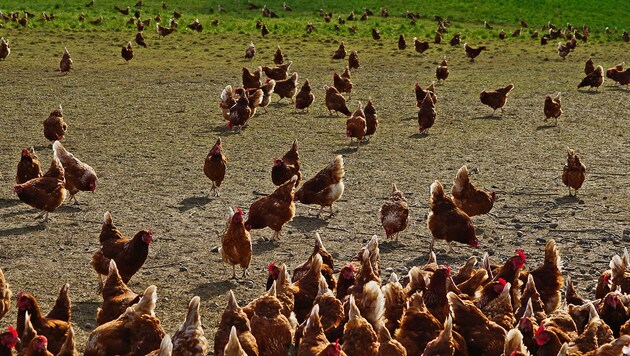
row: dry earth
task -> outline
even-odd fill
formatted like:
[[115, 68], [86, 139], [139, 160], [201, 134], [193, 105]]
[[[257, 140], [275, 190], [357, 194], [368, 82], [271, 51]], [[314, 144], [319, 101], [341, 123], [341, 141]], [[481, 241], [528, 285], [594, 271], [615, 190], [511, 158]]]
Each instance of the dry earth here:
[[[148, 36], [149, 49], [136, 49], [136, 57], [127, 65], [120, 57], [120, 47], [127, 34], [23, 32], [8, 32], [14, 49], [6, 61], [0, 61], [0, 126], [0, 265], [15, 293], [21, 290], [35, 294], [48, 311], [62, 283], [70, 282], [74, 324], [81, 350], [95, 322], [95, 313], [102, 300], [96, 292], [96, 276], [89, 263], [96, 248], [104, 211], [111, 211], [116, 225], [128, 236], [143, 228], [153, 228], [157, 239], [142, 270], [131, 279], [130, 287], [138, 293], [155, 283], [159, 295], [156, 313], [168, 331], [173, 331], [184, 318], [188, 301], [196, 294], [202, 298], [203, 321], [211, 343], [229, 289], [235, 290], [240, 303], [246, 303], [263, 292], [267, 262], [283, 261], [293, 268], [310, 254], [314, 234], [318, 231], [339, 265], [347, 262], [373, 233], [385, 237], [377, 214], [394, 181], [412, 204], [412, 222], [397, 247], [384, 241], [381, 247], [382, 266], [399, 274], [426, 261], [430, 236], [425, 224], [430, 183], [437, 178], [448, 186], [462, 163], [479, 171], [470, 178], [484, 188], [496, 190], [500, 199], [490, 215], [474, 218], [481, 242], [478, 251], [458, 244], [456, 254], [447, 253], [446, 243], [437, 243], [438, 262], [458, 267], [471, 253], [480, 256], [487, 250], [495, 263], [503, 260], [519, 248], [527, 252], [529, 269], [541, 264], [544, 242], [552, 237], [559, 243], [566, 271], [589, 298], [598, 273], [606, 268], [610, 257], [628, 245], [629, 211], [630, 90], [617, 88], [608, 80], [598, 92], [576, 91], [576, 86], [583, 76], [583, 62], [590, 56], [605, 68], [623, 61], [630, 63], [627, 43], [582, 44], [564, 61], [559, 60], [553, 46], [541, 47], [536, 41], [488, 41], [489, 48], [474, 64], [468, 63], [461, 48], [442, 44], [421, 55], [410, 50], [396, 51], [394, 38], [381, 41], [345, 38], [347, 48], [358, 50], [362, 66], [351, 75], [355, 86], [350, 102], [352, 107], [372, 97], [381, 122], [377, 134], [356, 153], [345, 137], [345, 118], [329, 116], [323, 104], [323, 84], [332, 84], [332, 70], [342, 71], [345, 62], [329, 60], [337, 40], [312, 40], [303, 36], [255, 39], [258, 53], [251, 63], [241, 57], [250, 38], [244, 35], [177, 34], [160, 40], [154, 33]], [[239, 283], [228, 280], [232, 268], [223, 265], [216, 251], [229, 206], [247, 208], [254, 199], [274, 189], [269, 175], [273, 157], [282, 155], [295, 137], [299, 140], [305, 179], [310, 178], [337, 154], [343, 154], [346, 164], [346, 191], [333, 218], [317, 219], [314, 208], [298, 204], [294, 221], [286, 226], [281, 243], [264, 242], [272, 235], [270, 229], [253, 231], [252, 281]], [[69, 129], [63, 145], [98, 171], [100, 181], [95, 194], [79, 193], [80, 207], [66, 203], [52, 215], [52, 221], [43, 225], [33, 219], [37, 212], [19, 201], [11, 189], [21, 148], [34, 146], [46, 167], [51, 157], [50, 143], [42, 136], [42, 121], [61, 102]], [[241, 68], [271, 64], [276, 45], [281, 45], [302, 83], [308, 77], [317, 98], [309, 114], [298, 114], [286, 100], [255, 116], [248, 127], [238, 134], [227, 131], [216, 102], [224, 85], [240, 83]], [[416, 81], [424, 87], [434, 80], [435, 65], [446, 55], [452, 73], [444, 85], [438, 85], [437, 121], [427, 137], [419, 136], [413, 88]], [[219, 135], [230, 163], [220, 198], [209, 197], [210, 182], [202, 172], [203, 160]], [[578, 150], [589, 172], [577, 198], [568, 197], [560, 178], [567, 145]], [[516, 84], [502, 115], [487, 117], [491, 110], [478, 101], [479, 92], [511, 83]], [[556, 127], [543, 122], [542, 106], [545, 95], [562, 92], [564, 114]], [[56, 72], [63, 47], [68, 47], [76, 67], [68, 76]], [[16, 322], [14, 308], [0, 323], [2, 327]]]

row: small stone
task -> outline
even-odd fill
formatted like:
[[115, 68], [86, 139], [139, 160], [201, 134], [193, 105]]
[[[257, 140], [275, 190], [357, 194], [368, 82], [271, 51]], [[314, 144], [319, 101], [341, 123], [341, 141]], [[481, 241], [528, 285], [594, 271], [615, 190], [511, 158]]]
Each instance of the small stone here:
[[585, 239], [580, 239], [576, 242], [579, 244], [584, 245], [588, 245], [589, 243], [589, 241]]
[[491, 248], [487, 250], [488, 255], [490, 256], [494, 256], [495, 254], [495, 250]]
[[261, 237], [256, 240], [259, 242], [264, 242], [268, 240], [264, 237]]
[[210, 252], [217, 253], [219, 250], [219, 246], [215, 246], [211, 248]]
[[85, 325], [84, 323], [85, 329], [90, 330], [92, 330], [94, 326], [92, 326], [94, 325], [90, 323], [86, 323]]
[[391, 273], [393, 272], [393, 268], [389, 267], [385, 269], [386, 274], [387, 273]]
[[554, 229], [558, 227], [558, 224], [556, 223], [552, 223], [548, 226], [553, 229]]
[[475, 231], [476, 235], [481, 235], [486, 231], [482, 228], [478, 227], [474, 229], [476, 230]]
[[516, 232], [517, 237], [522, 237], [524, 235], [523, 231], [519, 230]]
[[216, 302], [212, 302], [211, 305], [213, 307], [218, 308], [221, 306]]
[[546, 244], [546, 240], [543, 238], [538, 237], [537, 239], [536, 237], [536, 243], [541, 244]]
[[630, 235], [623, 235], [622, 237], [622, 241], [625, 242], [630, 242]]
[[602, 237], [601, 240], [603, 242], [608, 242], [608, 237]]
[[510, 221], [514, 223], [520, 222], [521, 221], [517, 218], [514, 218]]
[[331, 254], [333, 258], [337, 259], [339, 258], [339, 254], [338, 252], [334, 252]]
[[630, 229], [628, 228], [627, 228], [623, 230], [623, 235], [630, 235]]
[[247, 288], [252, 289], [254, 288], [254, 282], [252, 281], [248, 281], [244, 284], [246, 284]]
[[521, 224], [517, 223], [513, 226], [517, 229], [520, 229], [524, 226]]
[[188, 271], [188, 268], [184, 266], [180, 267], [179, 270], [180, 272], [184, 272]]
[[152, 275], [153, 273], [153, 272], [149, 270], [145, 270], [143, 273], [143, 275]]

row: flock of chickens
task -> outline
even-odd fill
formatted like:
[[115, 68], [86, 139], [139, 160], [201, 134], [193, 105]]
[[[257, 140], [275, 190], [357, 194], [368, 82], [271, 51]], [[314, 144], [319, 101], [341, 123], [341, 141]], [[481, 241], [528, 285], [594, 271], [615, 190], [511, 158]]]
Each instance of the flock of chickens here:
[[[433, 252], [426, 266], [412, 268], [405, 277], [381, 275], [378, 239], [375, 235], [336, 275], [334, 261], [317, 234], [313, 254], [289, 274], [287, 265], [268, 264], [267, 292], [244, 307], [239, 306], [231, 290], [214, 339], [214, 355], [325, 355], [620, 355], [630, 352], [630, 260], [627, 250], [611, 259], [610, 269], [600, 275], [594, 301], [580, 298], [568, 277], [563, 300], [561, 290], [565, 285], [559, 251], [553, 239], [546, 243], [544, 265], [526, 270], [527, 255], [521, 250], [502, 264], [492, 265], [486, 253], [480, 267], [474, 255], [453, 274], [450, 267], [439, 265]], [[170, 336], [155, 315], [157, 293], [154, 285], [138, 295], [126, 285], [145, 263], [154, 232], [141, 229], [130, 239], [117, 229], [109, 212], [105, 212], [99, 240], [100, 245], [91, 262], [98, 275], [103, 303], [96, 316], [97, 328], [90, 333], [84, 355], [205, 355], [209, 348], [200, 319], [200, 297], [191, 298], [185, 322]], [[235, 279], [237, 264], [246, 278], [252, 257], [251, 229], [270, 228], [279, 240], [283, 226], [295, 217], [295, 202], [320, 206], [319, 217], [326, 207], [334, 215], [333, 205], [344, 194], [344, 161], [340, 154], [308, 181], [302, 175], [298, 143], [295, 139], [288, 151], [271, 166], [271, 178], [277, 190], [253, 202], [247, 211], [230, 209], [219, 252], [224, 262], [232, 266]], [[68, 199], [75, 199], [79, 191], [96, 191], [98, 178], [94, 169], [66, 150], [60, 142], [68, 128], [61, 105], [44, 122], [44, 136], [53, 143], [53, 157], [48, 171], [42, 172], [41, 163], [33, 150], [23, 149], [17, 169], [15, 192], [21, 201], [41, 211], [45, 218]], [[273, 94], [292, 100], [297, 110], [308, 110], [315, 98], [307, 79], [298, 91], [298, 77], [278, 46], [274, 59], [275, 67], [243, 68], [242, 87], [225, 86], [218, 104], [229, 129], [245, 128], [258, 109], [267, 109]], [[20, 292], [15, 303], [18, 310], [17, 326], [0, 335], [0, 355], [11, 355], [15, 347], [21, 355], [76, 355], [67, 284], [62, 287], [53, 309], [44, 316], [34, 295]], [[470, 182], [466, 165], [457, 171], [449, 196], [439, 180], [431, 184], [427, 227], [432, 232], [431, 252], [436, 239], [462, 243], [475, 248], [479, 245], [471, 217], [489, 212], [497, 198], [496, 193], [477, 188]], [[329, 112], [346, 114], [346, 136], [360, 143], [375, 134], [378, 126], [377, 111], [371, 99], [351, 112], [343, 94], [352, 94], [351, 70], [361, 67], [358, 54], [352, 50], [343, 74], [333, 73], [333, 86], [324, 85], [325, 104]], [[396, 239], [408, 227], [409, 207], [403, 193], [393, 183], [391, 195], [379, 212], [386, 237]], [[417, 82], [415, 86], [419, 131], [426, 135], [435, 122], [437, 97], [434, 83], [423, 89]], [[228, 166], [220, 137], [205, 158], [204, 173], [211, 180], [213, 193], [218, 196]], [[570, 148], [561, 179], [571, 194], [581, 188], [587, 171], [576, 152]], [[570, 41], [557, 47], [562, 59], [576, 46], [576, 39], [588, 39], [588, 29], [558, 28], [549, 24], [541, 43], [563, 36]], [[481, 102], [495, 110], [502, 109], [514, 84], [479, 94]], [[605, 71], [589, 59], [584, 67], [586, 76], [577, 87], [601, 87]], [[545, 98], [544, 117], [557, 119], [562, 114], [560, 93]], [[0, 270], [0, 319], [7, 313], [13, 296]], [[606, 76], [622, 85], [630, 85], [630, 70], [620, 65], [606, 70]], [[450, 74], [446, 58], [436, 69], [436, 80], [445, 82]], [[137, 10], [134, 22], [138, 25], [137, 43], [146, 47], [141, 29], [149, 23], [141, 20]], [[436, 17], [438, 28], [434, 41], [438, 44], [450, 21]], [[70, 54], [65, 48], [59, 71], [66, 73], [73, 67]], [[465, 54], [472, 62], [486, 47], [474, 48], [464, 43]], [[0, 38], [0, 60], [10, 54], [10, 41]], [[177, 27], [173, 19], [169, 28], [156, 24], [158, 34], [165, 37]], [[120, 51], [126, 62], [134, 57], [130, 41]], [[347, 52], [343, 41], [331, 58], [345, 60]], [[424, 52], [430, 44], [413, 38], [416, 51]], [[245, 58], [254, 58], [256, 50], [253, 41], [246, 50]], [[403, 34], [399, 37], [398, 48], [403, 51], [407, 45]], [[188, 26], [191, 30], [203, 31], [198, 20]], [[262, 16], [274, 17], [265, 5]], [[263, 38], [270, 31], [260, 22]], [[333, 13], [320, 14], [330, 23]], [[373, 38], [380, 40], [378, 29], [372, 29]], [[450, 44], [460, 45], [458, 33]], [[406, 16], [415, 22], [415, 14]]]

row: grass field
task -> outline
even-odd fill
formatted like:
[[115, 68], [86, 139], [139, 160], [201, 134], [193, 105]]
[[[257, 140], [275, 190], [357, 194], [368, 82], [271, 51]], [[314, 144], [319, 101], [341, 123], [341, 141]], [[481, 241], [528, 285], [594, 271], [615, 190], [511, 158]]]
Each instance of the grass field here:
[[[473, 218], [481, 242], [478, 251], [457, 245], [457, 254], [449, 254], [445, 244], [437, 242], [438, 263], [460, 266], [470, 254], [490, 253], [493, 262], [500, 263], [520, 247], [528, 254], [528, 269], [541, 264], [544, 241], [553, 237], [559, 244], [565, 267], [585, 296], [592, 297], [597, 274], [607, 268], [610, 257], [628, 245], [628, 171], [630, 142], [628, 89], [616, 87], [608, 80], [599, 91], [576, 91], [586, 58], [605, 68], [629, 60], [629, 44], [618, 39], [627, 19], [613, 15], [622, 2], [601, 4], [593, 15], [589, 4], [532, 2], [521, 13], [516, 10], [517, 1], [502, 1], [504, 12], [479, 2], [474, 10], [447, 4], [419, 4], [413, 9], [426, 16], [413, 28], [402, 18], [382, 19], [376, 16], [364, 23], [357, 22], [358, 34], [336, 33], [315, 14], [320, 7], [344, 14], [367, 6], [378, 11], [379, 2], [334, 4], [292, 3], [295, 12], [270, 21], [272, 33], [263, 39], [253, 25], [260, 12], [241, 10], [246, 2], [225, 4], [227, 14], [208, 13], [217, 3], [180, 2], [168, 5], [184, 12], [178, 32], [160, 39], [153, 29], [144, 32], [149, 48], [135, 48], [135, 58], [127, 64], [120, 56], [120, 45], [133, 38], [136, 29], [123, 25], [127, 17], [114, 13], [113, 2], [97, 0], [93, 9], [47, 1], [28, 2], [32, 12], [54, 11], [59, 21], [32, 24], [25, 29], [1, 21], [0, 36], [11, 39], [12, 54], [0, 64], [1, 108], [0, 157], [0, 265], [14, 292], [34, 292], [47, 312], [63, 282], [69, 282], [78, 347], [82, 350], [93, 327], [96, 309], [102, 303], [89, 259], [97, 248], [103, 213], [109, 209], [117, 226], [128, 236], [143, 228], [154, 228], [156, 239], [144, 268], [131, 280], [130, 288], [139, 293], [152, 283], [158, 286], [157, 314], [167, 331], [173, 332], [182, 320], [191, 296], [201, 295], [204, 327], [211, 344], [228, 289], [236, 290], [239, 303], [246, 303], [263, 292], [267, 263], [273, 260], [287, 262], [291, 269], [310, 254], [314, 234], [318, 231], [340, 267], [374, 234], [384, 237], [377, 213], [395, 180], [411, 204], [411, 226], [401, 236], [401, 246], [384, 243], [381, 248], [382, 267], [400, 274], [425, 261], [431, 234], [426, 227], [430, 183], [439, 178], [448, 187], [461, 164], [480, 170], [470, 178], [484, 188], [496, 190], [500, 199], [490, 215]], [[271, 237], [270, 229], [251, 231], [254, 248], [251, 283], [229, 282], [231, 267], [223, 265], [216, 251], [229, 206], [247, 208], [256, 198], [275, 189], [269, 179], [272, 159], [286, 152], [294, 138], [299, 139], [304, 178], [309, 179], [339, 153], [346, 162], [346, 193], [336, 207], [337, 216], [325, 220], [314, 217], [316, 209], [298, 204], [294, 221], [285, 227], [283, 240], [277, 244], [262, 240]], [[97, 170], [100, 185], [94, 194], [79, 193], [80, 208], [67, 203], [51, 215], [53, 220], [45, 225], [32, 220], [37, 212], [19, 201], [11, 189], [21, 147], [34, 147], [46, 167], [52, 155], [49, 142], [42, 136], [42, 122], [61, 102], [69, 127], [63, 146]], [[299, 74], [299, 86], [308, 78], [317, 97], [308, 114], [297, 113], [287, 99], [259, 112], [240, 134], [227, 130], [216, 102], [226, 84], [240, 85], [242, 67], [270, 65], [278, 44]], [[361, 57], [361, 68], [352, 72], [354, 88], [349, 104], [351, 108], [372, 97], [381, 121], [376, 135], [356, 153], [345, 137], [345, 118], [329, 116], [323, 102], [323, 85], [332, 83], [331, 71], [342, 71], [346, 62], [329, 59], [341, 40]], [[591, 42], [579, 45], [564, 62], [558, 58], [554, 45], [543, 46], [526, 36], [499, 42], [495, 33], [482, 30], [483, 19], [515, 30], [519, 17], [539, 27], [548, 20], [601, 29]], [[433, 37], [433, 11], [454, 21], [445, 38], [460, 30], [471, 44], [489, 46], [474, 63], [468, 63], [461, 46], [434, 45], [424, 54], [396, 49], [397, 35]], [[452, 73], [443, 85], [437, 85], [437, 121], [428, 136], [419, 136], [413, 86], [417, 82], [424, 87], [435, 80], [435, 67], [446, 56]], [[205, 156], [219, 135], [230, 163], [220, 198], [209, 196], [210, 183], [202, 171]], [[586, 183], [576, 198], [568, 197], [560, 178], [568, 146], [578, 150], [588, 170]], [[511, 83], [516, 84], [503, 113], [489, 118], [491, 110], [479, 102], [479, 92]], [[556, 127], [543, 120], [544, 95], [562, 93], [564, 113]], [[58, 66], [64, 46], [71, 52], [75, 68], [67, 75], [59, 75]], [[88, 19], [104, 15], [103, 27], [71, 22], [83, 11]], [[199, 35], [181, 27], [199, 16], [205, 29]], [[11, 0], [1, 3], [3, 13], [25, 8], [21, 2]], [[249, 41], [256, 43], [257, 53], [252, 62], [242, 58]], [[392, 15], [406, 11], [406, 2], [387, 4]], [[384, 35], [378, 43], [369, 37], [369, 29], [376, 24]], [[303, 32], [309, 18], [319, 27], [313, 37]], [[15, 307], [0, 322], [2, 328], [16, 321]], [[159, 9], [159, 3], [146, 1], [145, 10], [153, 16]], [[604, 26], [619, 28], [615, 37], [602, 34]], [[217, 29], [205, 24], [216, 17], [222, 20]], [[274, 11], [281, 12], [281, 1], [267, 3]]]

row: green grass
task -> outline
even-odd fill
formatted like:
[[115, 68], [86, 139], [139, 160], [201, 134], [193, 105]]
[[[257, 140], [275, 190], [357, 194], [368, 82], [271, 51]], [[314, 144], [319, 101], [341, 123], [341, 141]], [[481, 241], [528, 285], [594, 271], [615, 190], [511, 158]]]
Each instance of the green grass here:
[[[282, 0], [264, 1], [271, 9], [280, 15], [281, 19], [264, 19], [274, 34], [304, 35], [307, 22], [312, 21], [318, 30], [311, 36], [330, 36], [337, 33], [334, 28], [338, 16], [346, 17], [352, 10], [359, 16], [365, 7], [369, 8], [376, 14], [366, 21], [349, 22], [340, 26], [342, 33], [347, 34], [347, 27], [354, 26], [357, 30], [356, 36], [369, 36], [371, 27], [378, 27], [383, 36], [396, 36], [400, 33], [412, 33], [421, 38], [432, 38], [436, 27], [433, 15], [444, 16], [453, 22], [452, 28], [471, 38], [482, 38], [496, 37], [501, 28], [510, 33], [519, 26], [519, 19], [525, 19], [530, 28], [521, 37], [539, 29], [549, 21], [563, 27], [567, 22], [579, 27], [586, 25], [592, 28], [592, 40], [620, 40], [621, 30], [630, 29], [629, 18], [618, 13], [625, 3], [621, 0], [598, 2], [591, 1], [579, 2], [566, 0], [552, 1], [537, 0], [524, 2], [515, 0], [487, 1], [410, 2], [402, 0], [382, 2], [373, 0], [336, 2], [288, 1], [295, 11], [287, 12], [282, 9]], [[136, 0], [122, 1], [96, 0], [93, 7], [85, 8], [87, 0], [73, 1], [48, 0], [37, 1], [5, 0], [0, 8], [5, 13], [20, 10], [29, 10], [38, 16], [29, 22], [28, 28], [47, 28], [88, 31], [102, 30], [115, 31], [133, 31], [135, 27], [126, 23], [133, 13]], [[167, 22], [174, 9], [184, 14], [179, 21], [181, 27], [199, 18], [207, 32], [214, 33], [260, 34], [253, 24], [256, 19], [262, 19], [260, 10], [246, 10], [247, 1], [167, 1], [168, 10], [161, 9], [161, 0], [144, 1], [145, 5], [140, 10], [143, 18], [153, 17], [160, 12], [163, 22]], [[407, 10], [420, 13], [422, 17], [414, 27], [404, 16]], [[326, 24], [318, 14], [320, 8], [333, 12], [333, 21]], [[129, 16], [122, 15], [113, 9], [115, 4], [121, 7], [131, 6], [132, 11]], [[40, 21], [41, 12], [54, 13], [56, 18], [53, 22]], [[388, 8], [391, 17], [385, 19], [378, 16], [378, 9], [383, 6]], [[482, 25], [484, 20], [494, 25], [495, 29], [491, 31], [483, 30]], [[18, 28], [18, 23], [4, 23], [0, 21], [0, 28]], [[104, 24], [92, 25], [87, 21], [103, 16]], [[227, 9], [225, 13], [217, 13], [217, 4], [221, 4]], [[606, 35], [602, 32], [607, 27], [617, 32], [612, 35]], [[82, 23], [77, 20], [80, 13], [85, 13], [86, 21]], [[221, 21], [218, 27], [209, 26], [214, 18]], [[262, 6], [263, 1], [254, 1], [256, 5]]]

